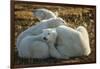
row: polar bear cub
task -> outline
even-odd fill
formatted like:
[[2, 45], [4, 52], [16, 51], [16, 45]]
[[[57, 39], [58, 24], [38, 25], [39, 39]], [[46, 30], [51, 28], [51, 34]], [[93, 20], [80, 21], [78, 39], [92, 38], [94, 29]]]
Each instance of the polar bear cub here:
[[[19, 56], [23, 58], [39, 58], [40, 59], [48, 58], [49, 57], [49, 49], [48, 49], [48, 46], [47, 43], [44, 41], [47, 40], [46, 38], [43, 37], [46, 35], [45, 32], [42, 33], [38, 35], [34, 36], [33, 35], [30, 35], [23, 38], [20, 42], [19, 46], [17, 47], [18, 53]], [[48, 39], [49, 39], [49, 38]]]
[[46, 29], [44, 29], [45, 34], [44, 39], [45, 37], [45, 42], [48, 44], [50, 56], [58, 59], [60, 58], [64, 59], [64, 58], [59, 52], [56, 48], [55, 46], [57, 37], [57, 33], [55, 28], [52, 29], [50, 28]]
[[[50, 45], [48, 45], [51, 52], [50, 53], [51, 56], [56, 58], [63, 59], [67, 59], [71, 57], [84, 56], [82, 55], [88, 56], [91, 52], [90, 46], [89, 43], [89, 39], [87, 30], [82, 26], [80, 26], [75, 30], [69, 27], [67, 27], [63, 25], [60, 26], [56, 28], [50, 29], [50, 28], [45, 31], [46, 33], [46, 31], [49, 32], [55, 31], [56, 33], [56, 44], [54, 44], [54, 42], [52, 39], [51, 43], [47, 43]], [[57, 45], [55, 46], [53, 45]], [[55, 41], [55, 38], [54, 39]], [[52, 42], [53, 41], [53, 44]]]

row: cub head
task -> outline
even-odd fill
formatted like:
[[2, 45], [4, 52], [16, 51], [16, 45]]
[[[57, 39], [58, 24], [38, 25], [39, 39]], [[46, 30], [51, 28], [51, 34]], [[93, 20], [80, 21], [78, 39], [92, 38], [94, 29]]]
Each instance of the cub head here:
[[53, 29], [49, 28], [47, 29], [43, 29], [43, 33], [41, 34], [43, 34], [42, 39], [45, 41], [50, 43], [51, 42], [55, 42], [56, 40], [57, 34], [56, 29]]

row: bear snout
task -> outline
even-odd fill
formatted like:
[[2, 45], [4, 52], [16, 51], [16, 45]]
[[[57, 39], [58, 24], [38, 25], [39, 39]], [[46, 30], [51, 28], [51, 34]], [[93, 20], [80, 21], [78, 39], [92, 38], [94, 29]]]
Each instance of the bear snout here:
[[49, 40], [45, 37], [43, 37], [44, 40]]

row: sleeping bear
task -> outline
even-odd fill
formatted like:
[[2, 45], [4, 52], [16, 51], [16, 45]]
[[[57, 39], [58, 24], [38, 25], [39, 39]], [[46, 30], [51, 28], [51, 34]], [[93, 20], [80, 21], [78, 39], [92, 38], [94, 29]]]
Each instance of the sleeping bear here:
[[[80, 26], [75, 30], [69, 27], [62, 25], [60, 26], [59, 26], [56, 28], [51, 28], [45, 29], [45, 32], [49, 33], [46, 35], [45, 36], [46, 39], [48, 39], [48, 36], [51, 34], [55, 34], [55, 36], [53, 36], [51, 41], [47, 41], [49, 47], [50, 55], [55, 58], [60, 59], [69, 59], [71, 57], [86, 56], [88, 56], [91, 52], [90, 46], [89, 43], [89, 39], [87, 30], [82, 26]], [[51, 33], [52, 31], [56, 33]]]

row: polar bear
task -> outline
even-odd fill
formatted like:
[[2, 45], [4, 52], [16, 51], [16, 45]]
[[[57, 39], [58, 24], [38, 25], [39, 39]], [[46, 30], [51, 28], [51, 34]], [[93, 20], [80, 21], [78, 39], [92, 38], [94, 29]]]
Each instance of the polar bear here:
[[[90, 46], [89, 43], [89, 39], [87, 30], [82, 26], [80, 26], [75, 30], [69, 27], [62, 25], [56, 28], [50, 29], [52, 28], [46, 29], [45, 33], [46, 32], [50, 32], [49, 33], [53, 31], [57, 32], [56, 33], [56, 36], [53, 37], [56, 37], [56, 38], [54, 38], [54, 41], [56, 39], [56, 43], [55, 45], [53, 39], [53, 38], [52, 36], [52, 41], [48, 43], [48, 44], [50, 51], [50, 55], [53, 57], [60, 59], [69, 59], [71, 57], [84, 56], [88, 56], [91, 52]], [[49, 35], [45, 37], [46, 38], [48, 38]]]
[[46, 34], [42, 33], [40, 34], [35, 36], [31, 35], [29, 35], [23, 38], [20, 42], [19, 46], [17, 47], [18, 53], [19, 56], [23, 58], [33, 58], [44, 59], [49, 57], [49, 55], [48, 46], [46, 42], [43, 41], [45, 40], [44, 35]]
[[16, 47], [18, 47], [22, 39], [27, 36], [32, 35], [38, 35], [43, 32], [42, 31], [42, 30], [48, 28], [56, 27], [61, 25], [65, 25], [65, 21], [61, 18], [49, 18], [51, 19], [44, 20], [38, 23], [37, 24], [37, 25], [30, 27], [24, 31], [20, 34], [19, 35], [17, 38], [16, 45]]
[[[53, 49], [49, 49], [49, 46], [48, 45], [52, 43], [53, 44], [54, 44], [56, 40], [57, 32], [52, 30], [52, 31], [49, 32], [44, 29], [43, 29], [41, 34], [37, 35], [33, 36], [35, 35], [29, 35], [25, 37], [21, 40], [19, 45], [17, 49], [18, 51], [18, 55], [23, 58], [33, 58], [44, 59], [50, 57], [50, 52], [48, 51]], [[55, 51], [54, 53], [56, 54]]]
[[53, 13], [53, 12], [47, 9], [41, 8], [33, 10], [33, 16], [34, 16], [40, 20], [40, 21], [45, 20], [52, 18], [56, 18], [58, 15], [58, 13], [57, 12]]
[[56, 29], [52, 28], [54, 29], [49, 28], [47, 29], [42, 30], [45, 32], [44, 39], [45, 37], [45, 41], [48, 45], [49, 50], [48, 50], [50, 54], [50, 58], [51, 57], [59, 59], [60, 58], [65, 59], [65, 57], [59, 53], [55, 46], [57, 37], [57, 34]]

